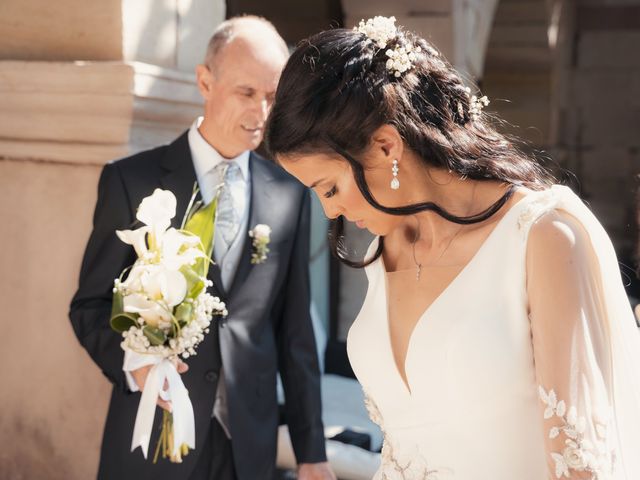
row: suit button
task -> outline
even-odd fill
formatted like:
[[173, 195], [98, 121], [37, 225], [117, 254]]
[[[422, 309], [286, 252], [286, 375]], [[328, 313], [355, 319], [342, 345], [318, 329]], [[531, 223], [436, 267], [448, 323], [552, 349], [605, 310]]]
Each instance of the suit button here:
[[217, 381], [218, 377], [218, 373], [212, 370], [210, 370], [205, 373], [205, 380], [211, 383], [215, 383]]

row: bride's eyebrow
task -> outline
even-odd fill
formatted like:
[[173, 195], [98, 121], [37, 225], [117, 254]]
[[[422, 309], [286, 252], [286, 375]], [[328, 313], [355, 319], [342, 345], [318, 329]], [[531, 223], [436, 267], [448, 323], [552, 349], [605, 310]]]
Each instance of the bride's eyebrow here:
[[309, 188], [312, 189], [319, 185], [320, 184], [325, 182], [327, 180], [324, 178], [319, 180], [318, 180], [313, 183]]

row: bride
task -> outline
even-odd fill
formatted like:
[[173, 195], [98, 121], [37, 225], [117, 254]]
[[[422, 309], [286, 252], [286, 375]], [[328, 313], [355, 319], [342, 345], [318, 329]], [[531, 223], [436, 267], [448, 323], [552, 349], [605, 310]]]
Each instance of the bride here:
[[[365, 267], [369, 283], [367, 297], [348, 335], [348, 353], [354, 370], [365, 391], [370, 414], [386, 435], [377, 479], [539, 480], [547, 478], [639, 480], [640, 476], [640, 339], [624, 290], [611, 242], [594, 216], [568, 188], [554, 184], [548, 173], [495, 130], [483, 108], [489, 100], [473, 95], [455, 71], [427, 41], [395, 26], [395, 18], [375, 17], [353, 30], [336, 29], [315, 35], [298, 45], [282, 74], [267, 129], [267, 147], [285, 169], [318, 194], [327, 216], [336, 220], [331, 243], [337, 255], [349, 265]], [[362, 265], [346, 258], [341, 233], [344, 218], [377, 235]]]

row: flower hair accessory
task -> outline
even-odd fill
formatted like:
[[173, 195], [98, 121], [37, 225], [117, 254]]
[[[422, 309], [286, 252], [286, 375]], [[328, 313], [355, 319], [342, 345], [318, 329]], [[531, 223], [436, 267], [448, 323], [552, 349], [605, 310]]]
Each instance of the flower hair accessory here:
[[[398, 34], [398, 30], [395, 24], [396, 18], [390, 17], [376, 16], [375, 18], [360, 21], [358, 26], [353, 29], [365, 35], [379, 48], [382, 49], [386, 48], [389, 42], [396, 38]], [[398, 46], [386, 50], [385, 54], [388, 58], [386, 65], [387, 70], [391, 72], [396, 78], [401, 76], [406, 71], [411, 69], [416, 59], [416, 54], [422, 51], [420, 47], [414, 47], [409, 44], [404, 46]]]
[[470, 96], [470, 91], [470, 88], [467, 87], [465, 90], [468, 97], [470, 97], [469, 104], [469, 115], [473, 121], [478, 119], [484, 107], [489, 105], [490, 102], [487, 96], [477, 97], [476, 95]]
[[405, 47], [398, 47], [393, 50], [387, 48], [386, 53], [387, 57], [389, 57], [386, 63], [386, 68], [393, 73], [395, 77], [400, 77], [402, 73], [403, 73], [411, 68], [413, 63], [416, 59], [416, 53], [420, 53], [422, 48], [418, 47], [413, 48], [410, 44]]
[[259, 224], [249, 231], [249, 235], [252, 239], [252, 245], [253, 249], [251, 259], [251, 264], [260, 264], [266, 261], [269, 250], [268, 245], [270, 241], [271, 228], [267, 225], [263, 224]]
[[364, 34], [370, 39], [381, 49], [386, 47], [389, 41], [396, 37], [397, 33], [397, 28], [395, 25], [396, 18], [394, 16], [390, 17], [376, 16], [374, 18], [360, 21], [358, 26], [353, 28], [354, 30]]

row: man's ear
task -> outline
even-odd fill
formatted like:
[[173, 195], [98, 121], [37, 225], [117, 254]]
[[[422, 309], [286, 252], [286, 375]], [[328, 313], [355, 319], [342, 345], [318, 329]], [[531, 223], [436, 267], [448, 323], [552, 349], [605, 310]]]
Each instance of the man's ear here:
[[209, 67], [203, 64], [196, 65], [196, 74], [198, 90], [205, 99], [209, 97], [211, 90], [211, 86], [213, 79], [213, 75]]

